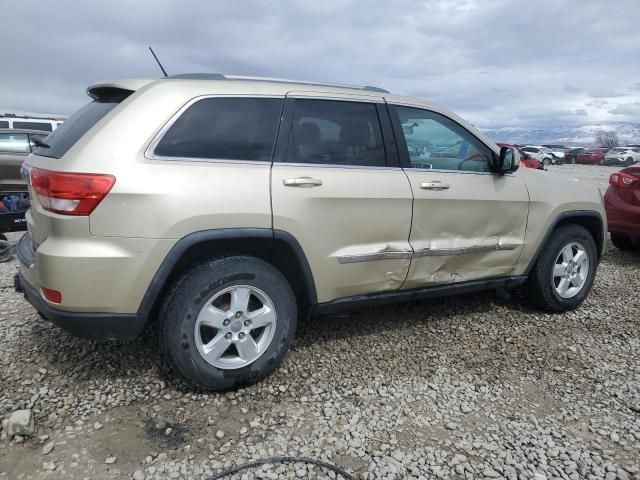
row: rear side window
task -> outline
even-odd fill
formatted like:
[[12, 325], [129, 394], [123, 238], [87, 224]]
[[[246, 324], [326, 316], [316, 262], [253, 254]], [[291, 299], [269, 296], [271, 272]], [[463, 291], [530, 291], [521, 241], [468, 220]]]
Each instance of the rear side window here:
[[30, 129], [43, 131], [47, 131], [52, 132], [52, 127], [51, 123], [40, 122], [22, 121], [16, 121], [14, 120], [13, 124], [13, 128], [20, 129]]
[[46, 142], [49, 146], [49, 148], [40, 147], [36, 148], [35, 153], [42, 156], [57, 158], [61, 158], [86, 132], [108, 113], [119, 104], [119, 101], [103, 101], [97, 100], [89, 103], [75, 113], [55, 130], [52, 134], [47, 137]]
[[24, 134], [0, 133], [0, 152], [7, 153], [30, 153], [30, 147], [27, 135]]
[[154, 155], [160, 157], [203, 159], [215, 159], [261, 161], [270, 162], [282, 108], [283, 98], [207, 98], [198, 101], [188, 107], [166, 132], [155, 148]]
[[290, 163], [299, 163], [366, 166], [386, 166], [386, 161], [380, 124], [375, 104], [326, 100], [307, 100], [295, 99], [293, 120], [286, 161]]
[[9, 128], [9, 123], [8, 121], [4, 121], [0, 120], [0, 128]]

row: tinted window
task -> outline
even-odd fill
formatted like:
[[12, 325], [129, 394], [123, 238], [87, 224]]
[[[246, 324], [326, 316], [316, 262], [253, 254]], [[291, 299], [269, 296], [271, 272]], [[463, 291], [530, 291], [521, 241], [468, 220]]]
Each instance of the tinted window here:
[[39, 147], [34, 151], [39, 155], [57, 158], [61, 158], [87, 131], [116, 106], [120, 102], [105, 102], [96, 100], [86, 105], [75, 113], [55, 130], [52, 134], [48, 136], [46, 142], [51, 148], [45, 148]]
[[449, 118], [434, 112], [408, 107], [396, 107], [400, 119], [412, 166], [416, 168], [447, 170], [478, 171], [482, 172], [490, 171], [491, 161], [493, 155], [492, 151], [472, 134]]
[[19, 153], [30, 153], [30, 147], [28, 139], [26, 134], [0, 133], [0, 152]]
[[293, 163], [304, 163], [367, 166], [386, 166], [386, 161], [380, 125], [375, 104], [322, 100], [297, 100], [295, 102], [292, 127], [286, 161]]
[[283, 99], [261, 98], [209, 98], [198, 101], [189, 107], [172, 125], [155, 148], [155, 155], [169, 157], [266, 161], [271, 161], [273, 148], [282, 106]]
[[14, 120], [13, 124], [13, 128], [20, 129], [29, 129], [45, 131], [52, 131], [52, 127], [51, 123], [38, 122], [24, 121], [16, 121]]
[[9, 128], [9, 122], [7, 121], [0, 121], [0, 128]]

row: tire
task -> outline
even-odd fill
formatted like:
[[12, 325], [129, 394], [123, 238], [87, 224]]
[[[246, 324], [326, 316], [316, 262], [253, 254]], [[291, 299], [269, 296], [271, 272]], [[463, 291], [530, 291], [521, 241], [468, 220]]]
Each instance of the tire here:
[[633, 165], [634, 161], [633, 158], [630, 157], [626, 159], [624, 166], [629, 166]]
[[[595, 241], [586, 229], [578, 225], [571, 224], [560, 227], [553, 232], [535, 263], [524, 286], [524, 294], [533, 305], [548, 312], [562, 312], [577, 308], [587, 296], [593, 284], [598, 261]], [[566, 280], [570, 288], [564, 293], [571, 296], [563, 298], [557, 289], [563, 285], [561, 277], [554, 277], [554, 269], [565, 248], [570, 247], [574, 253], [579, 245], [586, 254], [587, 271], [580, 288], [573, 292], [574, 280]], [[584, 273], [583, 268], [578, 267], [575, 271]]]
[[573, 165], [574, 164], [576, 164], [576, 157], [572, 157], [569, 159], [569, 163]]
[[4, 241], [8, 241], [8, 239], [5, 234], [1, 233], [0, 234], [0, 240]]
[[552, 163], [550, 159], [548, 158], [543, 158], [542, 162], [544, 166], [548, 166]]
[[[214, 391], [230, 390], [255, 383], [271, 374], [280, 364], [292, 344], [297, 322], [297, 308], [296, 299], [288, 282], [282, 274], [269, 264], [257, 258], [246, 256], [230, 256], [209, 259], [193, 267], [175, 283], [161, 309], [160, 318], [160, 340], [163, 353], [171, 366], [183, 377], [201, 388]], [[251, 324], [248, 328], [246, 323], [266, 321], [267, 314], [259, 318], [254, 314], [267, 306], [266, 312], [272, 311], [273, 322], [266, 326], [256, 328]], [[246, 352], [248, 347], [241, 348], [236, 345], [254, 345], [245, 360], [240, 352]], [[208, 360], [199, 352], [211, 345], [219, 345], [210, 349]], [[234, 305], [246, 305], [246, 311], [239, 311], [235, 314]], [[204, 325], [202, 321], [216, 324], [215, 328]]]
[[611, 233], [611, 239], [614, 246], [619, 249], [623, 251], [635, 251], [640, 249], [640, 242], [635, 242], [631, 237], [624, 235], [619, 234]]
[[0, 240], [0, 263], [8, 262], [12, 257], [12, 250], [13, 250], [12, 246], [10, 242], [6, 240]]

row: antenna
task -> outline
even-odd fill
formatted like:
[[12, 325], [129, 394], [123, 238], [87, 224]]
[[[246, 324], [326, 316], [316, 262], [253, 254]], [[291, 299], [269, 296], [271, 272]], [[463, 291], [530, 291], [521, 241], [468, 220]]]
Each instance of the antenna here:
[[163, 67], [161, 63], [153, 50], [151, 46], [148, 46], [149, 49], [154, 58], [162, 72], [165, 78], [166, 77], [168, 76], [167, 73]]

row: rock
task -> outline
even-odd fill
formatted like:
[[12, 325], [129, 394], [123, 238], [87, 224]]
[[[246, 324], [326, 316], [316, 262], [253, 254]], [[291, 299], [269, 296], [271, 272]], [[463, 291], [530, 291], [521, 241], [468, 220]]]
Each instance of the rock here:
[[7, 429], [9, 436], [14, 436], [18, 435], [30, 437], [35, 431], [35, 423], [33, 413], [31, 409], [26, 409], [24, 410], [19, 410], [15, 411], [9, 416]]
[[225, 435], [224, 431], [220, 430], [218, 430], [215, 435], [217, 439], [223, 439]]
[[43, 446], [42, 451], [42, 455], [48, 455], [53, 450], [55, 446], [55, 442], [54, 441], [50, 441]]
[[462, 403], [460, 406], [460, 409], [462, 413], [467, 414], [472, 412], [473, 410], [471, 406], [470, 405], [466, 403]]
[[117, 457], [115, 456], [107, 456], [104, 462], [106, 464], [113, 464], [117, 461]]
[[133, 474], [132, 476], [133, 480], [145, 480], [145, 475], [143, 471], [141, 470], [136, 470]]
[[56, 468], [56, 464], [53, 462], [45, 462], [44, 464], [43, 462], [42, 468], [47, 471], [54, 471]]
[[99, 422], [95, 422], [93, 425], [94, 430], [99, 430], [103, 428], [103, 425]]

